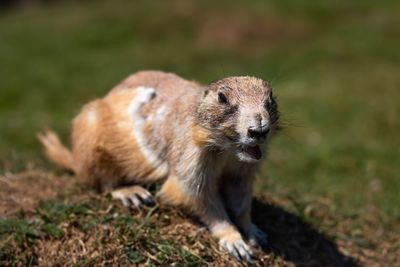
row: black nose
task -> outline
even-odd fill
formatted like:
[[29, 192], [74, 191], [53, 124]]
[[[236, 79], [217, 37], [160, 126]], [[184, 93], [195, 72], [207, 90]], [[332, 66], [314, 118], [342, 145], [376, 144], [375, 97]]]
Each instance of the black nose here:
[[248, 128], [248, 133], [249, 137], [257, 139], [261, 139], [266, 138], [266, 137], [270, 130], [269, 126], [267, 124], [263, 126], [252, 126]]

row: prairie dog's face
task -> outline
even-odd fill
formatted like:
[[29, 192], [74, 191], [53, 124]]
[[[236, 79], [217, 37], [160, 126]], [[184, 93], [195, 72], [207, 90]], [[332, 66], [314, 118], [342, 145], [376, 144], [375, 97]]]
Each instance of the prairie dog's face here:
[[212, 134], [212, 142], [223, 149], [233, 149], [239, 160], [246, 162], [255, 162], [262, 158], [262, 151], [261, 147], [277, 127], [279, 116], [276, 102], [272, 95], [272, 88], [268, 83], [258, 78], [245, 76], [238, 77], [229, 77], [218, 81], [211, 84], [205, 91], [198, 110], [198, 116], [203, 126], [210, 130]]

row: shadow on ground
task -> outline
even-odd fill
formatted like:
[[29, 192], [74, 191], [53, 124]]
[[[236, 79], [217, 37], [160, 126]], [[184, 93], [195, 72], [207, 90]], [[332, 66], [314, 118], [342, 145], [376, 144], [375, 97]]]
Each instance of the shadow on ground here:
[[352, 258], [345, 255], [340, 252], [336, 244], [325, 235], [312, 228], [312, 226], [305, 222], [299, 217], [286, 211], [280, 207], [270, 204], [263, 200], [257, 199], [253, 199], [253, 220], [258, 226], [268, 234], [268, 246], [263, 250], [267, 253], [273, 253], [280, 256], [287, 261], [291, 262], [297, 266], [350, 266], [354, 267], [359, 266]]

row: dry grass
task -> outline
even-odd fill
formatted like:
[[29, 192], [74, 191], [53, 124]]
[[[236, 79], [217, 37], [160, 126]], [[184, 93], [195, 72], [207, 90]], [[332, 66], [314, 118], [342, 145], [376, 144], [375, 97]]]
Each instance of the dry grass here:
[[[260, 252], [258, 265], [293, 266], [361, 265], [368, 266], [400, 266], [400, 193], [400, 141], [398, 137], [400, 105], [399, 46], [400, 1], [379, 1], [199, 1], [189, 0], [159, 1], [118, 1], [70, 1], [33, 8], [1, 10], [0, 19], [0, 206], [0, 265], [181, 265], [213, 265], [228, 266], [237, 264], [218, 250], [216, 242], [193, 220], [174, 209], [162, 207], [140, 213], [128, 211], [104, 196], [97, 195], [74, 183], [73, 177], [39, 169], [53, 170], [44, 161], [35, 133], [47, 125], [56, 130], [64, 137], [68, 136], [70, 122], [81, 106], [89, 100], [103, 95], [123, 77], [140, 69], [163, 69], [206, 83], [224, 76], [252, 75], [272, 80], [286, 129], [271, 145], [270, 157], [259, 173], [258, 198], [254, 203], [254, 218], [270, 236], [268, 251]], [[25, 167], [34, 161], [36, 167]]]
[[[39, 265], [44, 266], [79, 266], [162, 265], [173, 264], [177, 266], [239, 266], [239, 264], [220, 251], [216, 242], [196, 220], [173, 208], [160, 206], [142, 211], [129, 211], [113, 201], [107, 196], [101, 196], [75, 183], [74, 177], [65, 175], [56, 175], [38, 171], [27, 171], [20, 174], [1, 176], [0, 209], [4, 215], [0, 220], [0, 265], [5, 266]], [[254, 199], [254, 221], [269, 234], [269, 247], [264, 251], [258, 251], [258, 259], [254, 264], [259, 266], [394, 266], [400, 262], [400, 236], [387, 227], [377, 225], [376, 216], [373, 212], [363, 215], [362, 221], [368, 222], [360, 224], [360, 218], [346, 217], [342, 214], [332, 211], [329, 199], [315, 199], [311, 202], [297, 196], [293, 199], [288, 192], [281, 191]]]

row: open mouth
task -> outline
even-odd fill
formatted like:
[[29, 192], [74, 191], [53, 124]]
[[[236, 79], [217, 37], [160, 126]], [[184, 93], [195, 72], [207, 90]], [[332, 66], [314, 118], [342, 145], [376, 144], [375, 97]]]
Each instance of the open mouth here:
[[247, 145], [242, 147], [242, 152], [243, 152], [249, 156], [251, 158], [256, 160], [260, 160], [262, 156], [262, 152], [259, 145], [255, 144], [257, 145]]

